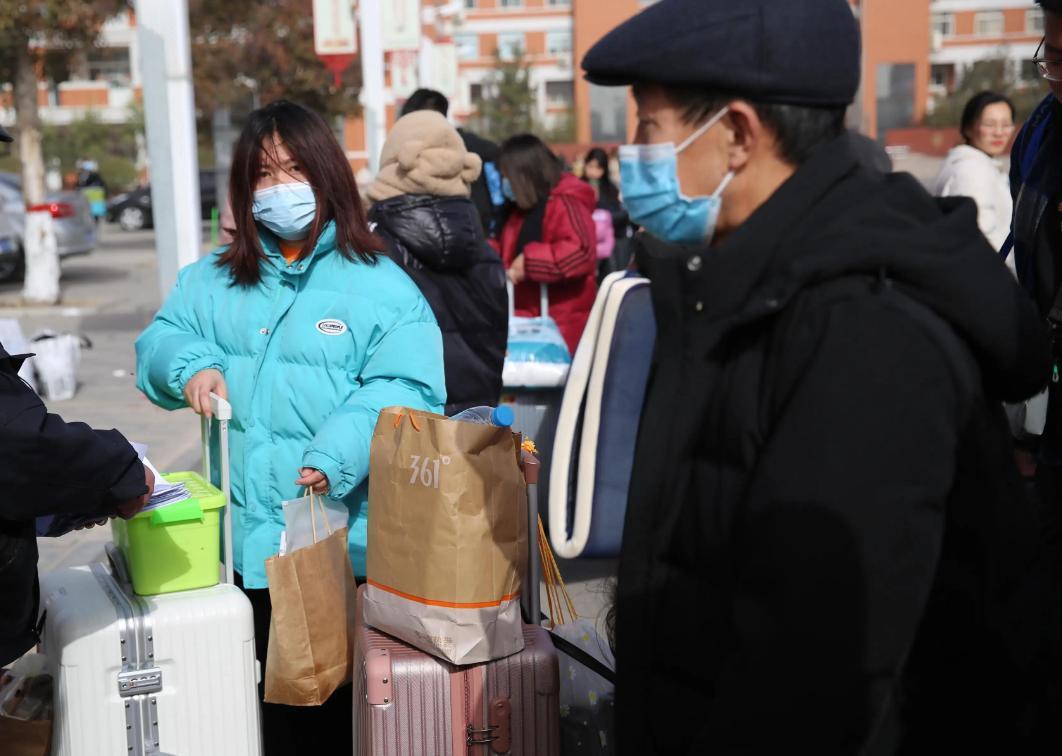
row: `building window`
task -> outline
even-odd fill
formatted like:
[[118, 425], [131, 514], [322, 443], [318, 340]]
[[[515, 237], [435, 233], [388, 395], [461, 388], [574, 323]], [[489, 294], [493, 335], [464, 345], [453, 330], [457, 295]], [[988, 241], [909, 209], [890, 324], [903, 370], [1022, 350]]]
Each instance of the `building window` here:
[[548, 6], [565, 7], [571, 7], [571, 0], [548, 0]]
[[521, 32], [506, 32], [498, 34], [498, 44], [499, 58], [504, 61], [510, 61], [516, 59], [525, 48], [524, 41], [524, 34]]
[[477, 0], [464, 0], [464, 7], [467, 9], [476, 9], [477, 5]]
[[1030, 34], [1042, 35], [1044, 31], [1044, 19], [1043, 12], [1038, 9], [1026, 10], [1026, 32]]
[[948, 92], [952, 91], [954, 79], [954, 64], [933, 64], [931, 67], [931, 85]]
[[459, 60], [473, 60], [479, 58], [479, 42], [478, 35], [474, 33], [457, 33], [453, 38], [456, 50], [457, 56]]
[[974, 31], [976, 36], [995, 37], [1002, 36], [1004, 29], [1004, 16], [1002, 11], [988, 11], [984, 12], [976, 12], [974, 18]]
[[88, 52], [86, 61], [87, 79], [94, 81], [107, 82], [112, 85], [121, 86], [128, 86], [131, 80], [131, 70], [129, 49], [125, 47], [92, 47]]
[[524, 0], [499, 0], [498, 4], [500, 8], [522, 8], [524, 4]]
[[565, 81], [550, 81], [545, 83], [546, 104], [549, 109], [569, 109], [573, 106], [574, 100], [573, 82], [569, 80]]
[[546, 50], [548, 55], [569, 57], [571, 53], [572, 34], [570, 30], [553, 30], [546, 33]]
[[480, 102], [484, 99], [484, 85], [481, 83], [471, 83], [469, 86], [469, 102], [474, 105]]
[[948, 37], [954, 35], [955, 24], [954, 21], [954, 15], [949, 13], [943, 14], [934, 14], [932, 18], [932, 28], [933, 32], [939, 34], [943, 37]]

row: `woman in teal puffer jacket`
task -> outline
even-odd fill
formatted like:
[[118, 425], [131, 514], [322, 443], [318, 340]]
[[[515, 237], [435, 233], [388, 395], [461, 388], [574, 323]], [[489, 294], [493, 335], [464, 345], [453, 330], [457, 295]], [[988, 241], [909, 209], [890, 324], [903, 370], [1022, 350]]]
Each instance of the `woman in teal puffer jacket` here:
[[[324, 120], [300, 106], [280, 100], [252, 113], [235, 149], [229, 189], [235, 226], [233, 243], [185, 268], [160, 312], [136, 342], [139, 388], [155, 403], [170, 410], [190, 405], [196, 412], [209, 412], [209, 391], [228, 396], [233, 406], [231, 441], [234, 567], [254, 606], [259, 657], [265, 659], [269, 611], [264, 560], [277, 553], [283, 526], [282, 501], [297, 498], [308, 485], [349, 507], [349, 547], [355, 575], [364, 575], [370, 437], [380, 409], [396, 404], [438, 412], [446, 401], [442, 341], [432, 310], [407, 275], [386, 257], [375, 254], [381, 243], [369, 232], [349, 163]], [[285, 736], [322, 730], [320, 722], [278, 724], [268, 705], [264, 710], [265, 741], [280, 754]], [[286, 706], [282, 718], [300, 714]]]

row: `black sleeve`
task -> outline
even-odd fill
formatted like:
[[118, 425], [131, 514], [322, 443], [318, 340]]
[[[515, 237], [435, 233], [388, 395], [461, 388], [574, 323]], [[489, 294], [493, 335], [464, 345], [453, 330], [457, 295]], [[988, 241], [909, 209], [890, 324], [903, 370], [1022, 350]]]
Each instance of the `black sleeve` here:
[[39, 398], [12, 372], [0, 369], [0, 492], [0, 519], [25, 520], [48, 514], [115, 514], [117, 504], [147, 493], [144, 469], [135, 451], [117, 430], [97, 431], [82, 423], [67, 423], [56, 415], [48, 413]]
[[936, 572], [943, 535], [944, 507], [952, 482], [958, 438], [960, 393], [948, 358], [924, 326], [884, 305], [838, 304], [799, 337], [816, 346], [800, 379], [778, 411], [751, 484], [737, 554], [730, 643], [714, 697], [689, 752], [720, 754], [810, 754], [857, 753], [886, 706], [922, 617]]

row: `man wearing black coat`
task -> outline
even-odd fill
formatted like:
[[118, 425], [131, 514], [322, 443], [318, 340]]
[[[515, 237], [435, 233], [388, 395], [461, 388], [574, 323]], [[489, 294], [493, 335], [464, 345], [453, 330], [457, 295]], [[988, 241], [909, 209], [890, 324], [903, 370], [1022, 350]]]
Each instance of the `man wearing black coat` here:
[[[36, 644], [39, 598], [35, 518], [48, 515], [133, 516], [146, 504], [155, 483], [152, 474], [140, 462], [136, 452], [118, 431], [97, 431], [81, 423], [67, 423], [57, 416], [48, 413], [38, 396], [17, 374], [27, 355], [9, 355], [0, 343], [0, 667], [16, 659]], [[0, 141], [13, 141], [6, 131], [0, 127]]]
[[936, 201], [907, 174], [887, 174], [862, 166], [843, 131], [844, 111], [856, 94], [860, 67], [859, 33], [846, 0], [662, 0], [606, 35], [582, 60], [589, 80], [600, 85], [633, 85], [638, 108], [637, 145], [620, 149], [622, 190], [633, 220], [645, 229], [636, 242], [637, 265], [650, 278], [658, 335], [627, 506], [616, 603], [617, 745], [622, 754], [1037, 753], [1036, 740], [1058, 715], [1037, 708], [1035, 682], [1045, 601], [1030, 578], [1041, 537], [1017, 476], [1000, 403], [1034, 395], [1050, 378], [1049, 337], [1033, 305], [977, 231], [975, 207], [967, 199]]
[[117, 430], [97, 431], [81, 423], [68, 423], [48, 412], [34, 391], [17, 376], [19, 368], [28, 355], [9, 355], [0, 343], [0, 502], [0, 641], [0, 667], [17, 658], [37, 642], [36, 625], [39, 602], [35, 518], [48, 515], [97, 515], [102, 519], [112, 516], [132, 517], [146, 504], [154, 484], [153, 476], [138, 459], [136, 452]]

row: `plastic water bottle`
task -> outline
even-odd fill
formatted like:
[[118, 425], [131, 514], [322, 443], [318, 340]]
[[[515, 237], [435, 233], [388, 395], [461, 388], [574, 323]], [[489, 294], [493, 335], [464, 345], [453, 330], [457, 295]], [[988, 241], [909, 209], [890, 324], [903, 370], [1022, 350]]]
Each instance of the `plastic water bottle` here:
[[451, 417], [451, 420], [504, 427], [510, 427], [515, 419], [514, 411], [506, 405], [497, 407], [481, 406], [469, 408]]

